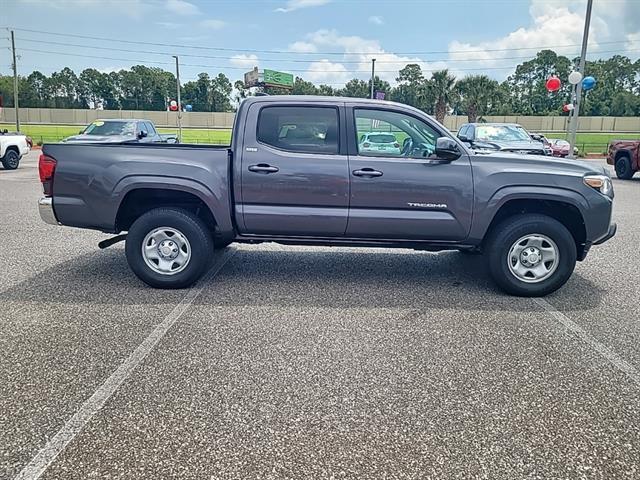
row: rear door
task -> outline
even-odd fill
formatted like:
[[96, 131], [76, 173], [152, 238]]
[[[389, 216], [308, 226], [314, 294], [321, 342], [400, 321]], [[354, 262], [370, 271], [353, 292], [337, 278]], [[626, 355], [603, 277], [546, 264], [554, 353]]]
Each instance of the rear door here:
[[257, 102], [252, 104], [248, 112], [241, 155], [241, 212], [244, 222], [244, 233], [262, 235], [311, 236], [333, 237], [344, 235], [347, 226], [348, 210], [349, 174], [344, 128], [344, 109], [334, 103], [292, 104]]
[[[470, 160], [466, 153], [453, 162], [438, 158], [435, 152], [436, 138], [448, 135], [440, 126], [423, 117], [392, 107], [363, 108], [354, 105], [347, 107], [347, 130], [349, 150], [349, 165], [351, 184], [349, 221], [346, 236], [357, 238], [369, 238], [452, 241], [465, 239], [470, 229], [473, 203], [473, 184]], [[358, 141], [362, 133], [372, 131], [394, 136], [401, 149], [396, 151], [382, 150], [377, 152], [362, 149]]]

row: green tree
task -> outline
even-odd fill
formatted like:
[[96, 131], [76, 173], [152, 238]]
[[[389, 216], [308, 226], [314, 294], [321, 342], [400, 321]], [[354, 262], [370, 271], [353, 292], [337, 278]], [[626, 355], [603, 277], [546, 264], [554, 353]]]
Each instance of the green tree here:
[[397, 79], [398, 85], [392, 91], [390, 98], [395, 101], [407, 104], [423, 110], [431, 114], [434, 101], [431, 97], [431, 93], [428, 88], [427, 81], [424, 76], [420, 67], [418, 64], [409, 64], [400, 70]]
[[370, 89], [369, 82], [359, 79], [354, 78], [346, 83], [344, 87], [340, 91], [340, 96], [350, 97], [369, 98], [370, 94]]
[[472, 75], [464, 78], [458, 81], [455, 86], [458, 98], [459, 113], [466, 113], [470, 123], [476, 122], [479, 116], [486, 115], [497, 109], [501, 99], [501, 90], [498, 82], [485, 75]]
[[[511, 103], [513, 107], [513, 113], [527, 115], [544, 115], [560, 113], [563, 103], [570, 99], [571, 86], [568, 82], [568, 75], [572, 69], [572, 63], [567, 57], [561, 56], [550, 50], [542, 50], [532, 59], [517, 66], [514, 74], [510, 76], [507, 80], [511, 94]], [[548, 92], [546, 88], [546, 81], [552, 75], [557, 75], [564, 84], [559, 92]]]
[[431, 95], [435, 100], [434, 110], [436, 119], [442, 123], [451, 104], [455, 103], [456, 93], [454, 88], [456, 79], [453, 75], [450, 75], [448, 69], [433, 72], [433, 73], [428, 85]]

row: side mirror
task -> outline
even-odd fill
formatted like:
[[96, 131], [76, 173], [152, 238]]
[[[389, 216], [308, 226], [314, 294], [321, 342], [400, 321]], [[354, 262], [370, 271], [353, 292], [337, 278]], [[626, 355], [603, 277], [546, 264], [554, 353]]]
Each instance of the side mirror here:
[[538, 141], [542, 141], [542, 136], [538, 134], [530, 134], [531, 138], [534, 140]]
[[140, 139], [144, 138], [148, 136], [148, 133], [144, 131], [140, 131], [139, 133], [138, 131], [138, 138]]
[[436, 141], [435, 153], [437, 157], [446, 160], [452, 161], [458, 159], [462, 153], [461, 153], [457, 143], [449, 137], [439, 137]]

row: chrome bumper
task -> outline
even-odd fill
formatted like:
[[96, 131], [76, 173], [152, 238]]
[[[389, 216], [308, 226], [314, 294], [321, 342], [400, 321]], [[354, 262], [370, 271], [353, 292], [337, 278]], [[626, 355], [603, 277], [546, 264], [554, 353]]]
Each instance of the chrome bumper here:
[[38, 202], [38, 208], [41, 219], [46, 223], [53, 225], [60, 225], [55, 216], [53, 208], [53, 202], [51, 197], [41, 197]]

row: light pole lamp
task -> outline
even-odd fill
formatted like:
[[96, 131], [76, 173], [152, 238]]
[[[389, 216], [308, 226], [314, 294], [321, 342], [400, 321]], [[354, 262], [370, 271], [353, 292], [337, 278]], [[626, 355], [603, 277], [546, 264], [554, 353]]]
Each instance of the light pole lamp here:
[[176, 80], [177, 94], [178, 112], [177, 116], [178, 130], [178, 137], [180, 142], [182, 142], [182, 128], [181, 121], [182, 117], [181, 94], [181, 88], [179, 72], [179, 58], [176, 54], [173, 57], [176, 63]]

